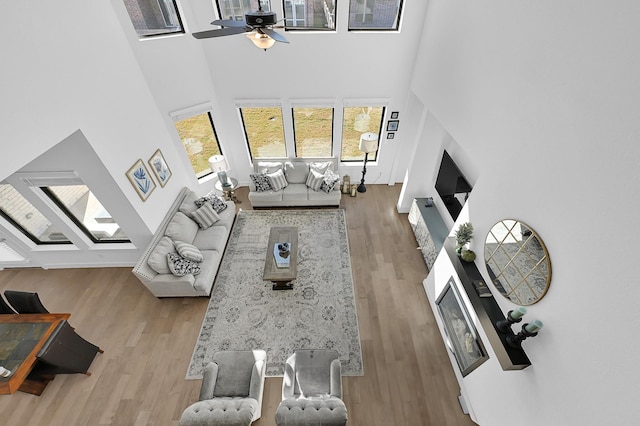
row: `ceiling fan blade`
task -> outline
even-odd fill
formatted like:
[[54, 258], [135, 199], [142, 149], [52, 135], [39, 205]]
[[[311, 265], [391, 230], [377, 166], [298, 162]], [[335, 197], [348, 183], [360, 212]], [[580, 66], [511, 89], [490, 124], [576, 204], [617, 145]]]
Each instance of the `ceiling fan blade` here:
[[245, 21], [244, 20], [240, 21], [236, 20], [215, 20], [211, 22], [211, 25], [216, 25], [224, 27], [246, 27], [247, 25]]
[[285, 37], [273, 30], [269, 28], [261, 28], [261, 31], [266, 34], [273, 39], [278, 42], [289, 43], [289, 42]]
[[204, 39], [208, 38], [225, 36], [239, 34], [251, 31], [250, 27], [245, 27], [241, 28], [237, 27], [231, 27], [225, 28], [215, 30], [211, 30], [193, 33], [191, 34], [197, 39]]

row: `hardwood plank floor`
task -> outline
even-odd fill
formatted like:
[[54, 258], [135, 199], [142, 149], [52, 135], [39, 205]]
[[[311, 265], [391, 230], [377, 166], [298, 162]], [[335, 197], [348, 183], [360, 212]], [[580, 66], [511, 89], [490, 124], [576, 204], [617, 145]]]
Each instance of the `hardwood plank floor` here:
[[[188, 381], [184, 378], [208, 302], [207, 298], [156, 299], [131, 273], [131, 268], [44, 270], [39, 269], [5, 270], [0, 272], [0, 289], [37, 291], [50, 312], [71, 312], [70, 322], [81, 336], [106, 350], [97, 356], [90, 369], [92, 375], [58, 375], [40, 397], [22, 393], [0, 396], [0, 423], [6, 426], [39, 425], [177, 425], [183, 409], [197, 400], [201, 380]], [[343, 391], [351, 425], [409, 425], [465, 426], [474, 424], [460, 409], [457, 399], [459, 388], [422, 285], [427, 269], [419, 251], [405, 214], [398, 214], [395, 208], [401, 186], [369, 185], [367, 192], [356, 197], [343, 196], [342, 206], [346, 213], [365, 374], [361, 377], [343, 377]], [[274, 425], [275, 411], [281, 399], [282, 378], [267, 378], [261, 417], [256, 426]], [[247, 196], [247, 188], [240, 188], [238, 208], [251, 209]]]

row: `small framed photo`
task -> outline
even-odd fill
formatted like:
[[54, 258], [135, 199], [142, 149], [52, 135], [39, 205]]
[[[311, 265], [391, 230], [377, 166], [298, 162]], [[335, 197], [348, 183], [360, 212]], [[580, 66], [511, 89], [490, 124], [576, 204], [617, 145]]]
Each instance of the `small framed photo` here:
[[387, 135], [387, 139], [394, 139], [395, 133], [391, 132], [388, 132]]
[[138, 194], [143, 201], [146, 201], [149, 196], [156, 186], [149, 173], [145, 165], [141, 159], [138, 159], [130, 169], [125, 174]]
[[393, 119], [398, 119], [399, 117], [399, 112], [397, 111], [393, 111], [395, 112], [391, 112], [391, 114], [390, 118]]
[[389, 120], [387, 124], [387, 129], [385, 130], [389, 131], [394, 132], [398, 130], [399, 121], [397, 120]]
[[148, 161], [149, 164], [156, 178], [163, 188], [171, 177], [172, 174], [159, 148]]

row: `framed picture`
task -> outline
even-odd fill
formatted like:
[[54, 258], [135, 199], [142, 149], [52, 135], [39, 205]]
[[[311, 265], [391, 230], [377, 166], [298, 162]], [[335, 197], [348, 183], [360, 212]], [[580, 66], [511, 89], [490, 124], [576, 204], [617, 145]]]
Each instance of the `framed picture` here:
[[159, 148], [148, 161], [149, 164], [156, 178], [162, 187], [164, 187], [169, 179], [171, 178], [172, 174]]
[[444, 330], [446, 335], [448, 348], [453, 353], [463, 377], [467, 375], [476, 368], [487, 360], [489, 357], [465, 306], [464, 302], [460, 295], [454, 278], [450, 277], [444, 289], [436, 302], [440, 316], [444, 325]]
[[397, 120], [389, 120], [387, 124], [387, 131], [397, 131], [398, 129], [399, 121]]
[[393, 119], [398, 119], [399, 117], [399, 112], [397, 111], [393, 111], [395, 112], [391, 112], [391, 114], [390, 118]]
[[141, 159], [138, 159], [130, 169], [126, 173], [126, 174], [132, 185], [142, 200], [145, 201], [149, 196], [156, 186], [149, 173], [145, 165]]
[[387, 139], [394, 139], [395, 133], [391, 132], [388, 132], [387, 135]]

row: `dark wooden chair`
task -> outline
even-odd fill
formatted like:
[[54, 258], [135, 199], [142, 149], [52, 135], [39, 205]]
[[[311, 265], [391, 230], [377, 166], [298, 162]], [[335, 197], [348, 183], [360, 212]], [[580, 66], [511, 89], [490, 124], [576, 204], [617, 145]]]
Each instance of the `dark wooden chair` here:
[[5, 290], [4, 295], [11, 306], [20, 314], [26, 314], [49, 313], [49, 312], [42, 303], [37, 293], [11, 290]]
[[87, 341], [77, 334], [67, 321], [62, 321], [45, 345], [41, 348], [36, 357], [37, 362], [34, 368], [29, 375], [29, 379], [33, 380], [39, 377], [46, 377], [58, 374], [74, 374], [79, 373], [87, 375], [91, 374], [88, 370], [96, 355], [105, 352], [100, 348]]
[[0, 314], [17, 314], [17, 312], [6, 302], [2, 296], [0, 296]]

